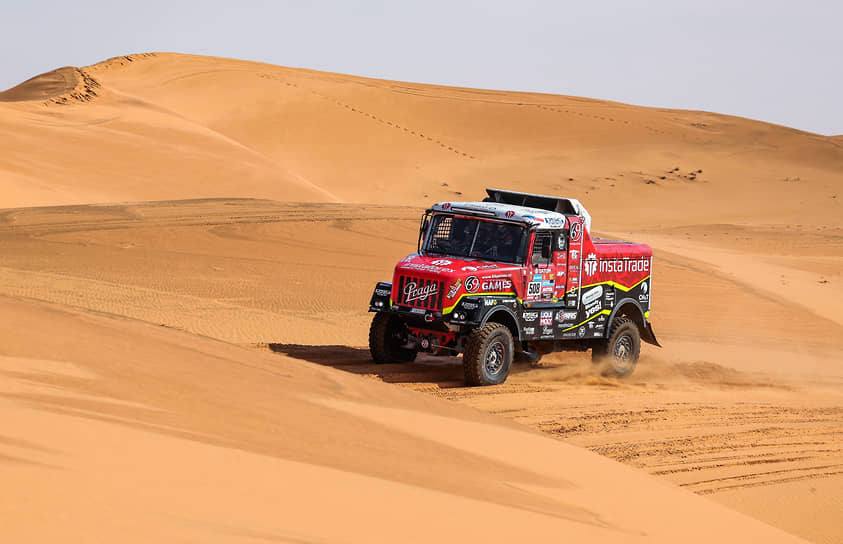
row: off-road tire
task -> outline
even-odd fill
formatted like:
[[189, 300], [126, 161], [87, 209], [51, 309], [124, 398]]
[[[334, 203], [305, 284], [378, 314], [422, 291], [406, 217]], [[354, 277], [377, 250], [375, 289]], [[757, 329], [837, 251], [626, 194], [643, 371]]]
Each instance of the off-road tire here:
[[483, 327], [472, 331], [467, 339], [463, 355], [463, 362], [465, 377], [467, 385], [498, 385], [504, 383], [509, 374], [513, 360], [514, 346], [512, 334], [506, 326], [498, 323], [488, 323]]
[[372, 358], [376, 364], [398, 363], [413, 362], [416, 358], [418, 351], [401, 347], [401, 338], [404, 333], [405, 325], [398, 316], [380, 312], [375, 314], [370, 327], [369, 336], [369, 347]]
[[637, 326], [631, 319], [624, 317], [616, 317], [611, 324], [608, 338], [592, 348], [592, 358], [593, 362], [600, 365], [603, 376], [611, 376], [623, 378], [629, 376], [634, 370], [640, 354], [641, 343], [640, 332]]

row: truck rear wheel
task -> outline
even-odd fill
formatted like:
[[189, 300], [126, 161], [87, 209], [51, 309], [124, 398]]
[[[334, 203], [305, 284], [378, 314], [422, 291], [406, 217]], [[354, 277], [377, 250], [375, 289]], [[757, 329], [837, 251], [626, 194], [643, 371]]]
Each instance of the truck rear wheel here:
[[616, 317], [612, 323], [609, 336], [604, 342], [592, 349], [592, 361], [601, 365], [601, 373], [606, 376], [625, 377], [630, 375], [634, 370], [640, 354], [641, 342], [640, 333], [636, 324], [631, 320], [625, 317]]
[[513, 358], [514, 346], [512, 334], [506, 326], [498, 323], [488, 323], [483, 327], [472, 331], [466, 342], [463, 358], [463, 364], [467, 385], [496, 385], [504, 383], [509, 374]]
[[370, 326], [369, 343], [370, 352], [375, 363], [379, 364], [413, 362], [417, 355], [417, 350], [400, 347], [406, 343], [407, 334], [406, 327], [398, 316], [385, 313], [376, 313]]

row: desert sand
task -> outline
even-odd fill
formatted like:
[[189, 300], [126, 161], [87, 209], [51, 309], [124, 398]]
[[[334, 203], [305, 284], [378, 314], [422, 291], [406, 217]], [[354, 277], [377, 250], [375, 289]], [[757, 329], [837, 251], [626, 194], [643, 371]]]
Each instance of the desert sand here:
[[[331, 541], [533, 540], [786, 541], [843, 542], [843, 318], [839, 316], [843, 262], [843, 143], [840, 139], [713, 113], [646, 108], [583, 98], [402, 83], [223, 59], [172, 54], [119, 56], [87, 68], [60, 68], [0, 94], [0, 402], [2, 406], [0, 532], [8, 541]], [[584, 354], [552, 354], [536, 365], [519, 365], [503, 387], [465, 388], [459, 359], [424, 357], [409, 365], [373, 365], [365, 347], [370, 316], [365, 312], [374, 282], [389, 279], [395, 261], [415, 248], [420, 212], [433, 201], [478, 199], [488, 185], [577, 198], [592, 212], [595, 233], [650, 243], [655, 253], [652, 320], [664, 348], [645, 347], [636, 374], [621, 381], [598, 376]]]

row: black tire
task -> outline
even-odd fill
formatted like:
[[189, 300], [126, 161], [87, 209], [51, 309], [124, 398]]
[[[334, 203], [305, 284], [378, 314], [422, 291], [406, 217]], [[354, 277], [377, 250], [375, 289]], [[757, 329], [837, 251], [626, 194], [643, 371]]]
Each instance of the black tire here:
[[463, 357], [463, 363], [466, 381], [467, 385], [498, 385], [505, 382], [509, 374], [513, 360], [514, 344], [512, 334], [506, 326], [498, 323], [488, 323], [483, 327], [472, 331], [466, 342]]
[[404, 342], [407, 334], [405, 326], [401, 319], [396, 315], [379, 312], [375, 314], [370, 327], [369, 338], [369, 344], [370, 352], [375, 363], [379, 364], [413, 362], [416, 358], [418, 351], [400, 347]]
[[623, 378], [632, 374], [639, 358], [641, 345], [640, 332], [636, 324], [627, 317], [616, 317], [612, 323], [608, 338], [592, 349], [592, 358], [593, 362], [601, 365], [601, 373], [606, 376], [611, 376]]

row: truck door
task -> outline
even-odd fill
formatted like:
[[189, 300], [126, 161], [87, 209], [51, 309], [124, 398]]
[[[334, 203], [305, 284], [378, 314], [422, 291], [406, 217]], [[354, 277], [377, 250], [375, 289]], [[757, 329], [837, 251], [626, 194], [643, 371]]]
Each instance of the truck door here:
[[527, 293], [529, 300], [550, 300], [554, 297], [556, 278], [556, 265], [553, 258], [553, 239], [551, 231], [540, 231], [535, 234], [532, 248]]
[[581, 264], [583, 259], [582, 253], [583, 237], [583, 225], [579, 217], [568, 217], [568, 251], [567, 268], [565, 276], [566, 286], [564, 299], [566, 308], [578, 308], [580, 299]]
[[554, 290], [555, 289], [553, 300], [564, 304], [567, 282], [568, 252], [568, 229], [553, 230], [553, 258], [556, 273]]

